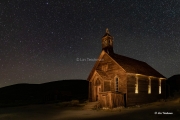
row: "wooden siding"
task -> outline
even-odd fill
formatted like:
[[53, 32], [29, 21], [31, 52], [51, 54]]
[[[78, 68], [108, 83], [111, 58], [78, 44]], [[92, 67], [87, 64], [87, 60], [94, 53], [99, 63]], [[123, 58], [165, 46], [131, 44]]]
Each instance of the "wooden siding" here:
[[138, 76], [138, 93], [135, 93], [135, 89], [136, 77], [135, 75], [128, 75], [127, 78], [127, 106], [136, 105], [147, 103], [154, 102], [160, 99], [165, 99], [165, 91], [166, 93], [165, 84], [165, 80], [162, 80], [161, 88], [162, 93], [160, 95], [159, 92], [159, 79], [157, 78], [151, 78], [151, 92], [152, 93], [148, 94], [148, 90], [149, 80], [148, 76], [139, 76], [138, 74], [137, 78]]
[[151, 78], [151, 94], [156, 95], [156, 97], [159, 93], [159, 79], [155, 78]]
[[100, 107], [111, 107], [111, 98], [110, 93], [100, 93], [100, 97], [99, 101], [100, 103]]
[[[126, 75], [125, 71], [119, 66], [118, 67], [117, 63], [114, 63], [116, 62], [112, 60], [109, 56], [105, 54], [102, 58], [104, 60], [100, 62], [99, 62], [98, 66], [96, 70], [102, 71], [102, 66], [108, 64], [108, 68], [107, 71], [104, 71], [109, 78], [110, 78], [110, 89], [111, 91], [115, 91], [115, 84], [114, 80], [115, 76], [118, 76], [119, 80], [119, 92], [124, 93], [126, 93], [127, 90], [126, 89], [127, 86]], [[106, 88], [105, 84], [106, 85], [108, 83], [104, 83], [104, 87], [103, 86], [104, 90], [102, 91], [109, 91], [109, 88]], [[107, 87], [108, 87], [109, 87], [108, 84]]]
[[161, 84], [162, 88], [162, 94], [161, 92], [162, 96], [161, 96], [164, 100], [167, 96], [166, 93], [167, 95], [166, 90], [166, 80], [162, 80]]
[[114, 107], [125, 106], [124, 99], [124, 98], [123, 94], [116, 93], [112, 93], [114, 94], [111, 94], [112, 102], [112, 107]]
[[100, 107], [106, 107], [111, 108], [115, 107], [124, 106], [124, 98], [123, 94], [117, 93], [106, 92], [102, 92], [101, 94], [100, 92], [100, 98], [99, 103], [100, 101]]
[[[90, 87], [89, 97], [90, 101], [95, 101], [99, 100], [102, 107], [110, 107], [125, 106], [125, 102], [128, 106], [134, 105], [147, 103], [156, 101], [160, 99], [164, 99], [166, 90], [165, 87], [165, 80], [162, 80], [161, 85], [161, 94], [159, 94], [159, 78], [144, 76], [146, 75], [136, 75], [132, 73], [126, 73], [122, 67], [113, 60], [106, 54], [104, 54], [101, 59], [104, 60], [99, 62], [98, 62], [97, 66], [94, 71], [94, 72], [90, 78], [90, 80], [88, 80], [92, 83], [88, 86]], [[116, 94], [115, 89], [115, 77], [118, 77], [119, 80], [118, 85], [118, 91]], [[138, 93], [135, 93], [135, 86], [136, 80], [138, 77]], [[148, 93], [149, 77], [151, 80], [151, 92], [149, 95]], [[101, 83], [96, 83], [97, 78], [98, 80], [99, 78], [100, 82]], [[108, 65], [107, 69], [106, 70], [106, 65]], [[105, 65], [105, 67], [101, 66]], [[124, 97], [123, 95], [125, 95], [125, 99]]]
[[110, 71], [119, 69], [119, 66], [113, 61], [112, 60], [110, 57], [105, 54], [102, 58], [102, 61], [100, 61], [96, 69], [97, 70], [102, 70], [102, 66], [108, 64], [108, 70], [106, 71]]
[[[98, 63], [96, 70], [98, 70], [96, 75], [94, 75], [97, 72], [95, 71], [95, 72], [93, 77], [90, 81], [92, 82], [90, 86], [92, 88], [88, 89], [90, 90], [89, 97], [90, 101], [96, 101], [97, 99], [97, 86], [95, 84], [96, 79], [99, 78], [100, 78], [101, 82], [101, 92], [104, 92], [109, 91], [114, 92], [115, 90], [115, 76], [117, 76], [119, 80], [118, 84], [119, 90], [118, 92], [121, 93], [126, 93], [127, 91], [127, 87], [126, 74], [124, 70], [107, 55], [105, 54], [102, 58], [103, 60]], [[119, 94], [115, 95], [114, 93], [112, 94], [111, 95], [111, 100], [109, 95], [109, 92], [106, 96], [104, 93], [102, 97], [101, 93], [98, 97], [102, 103], [100, 104], [105, 107], [106, 106], [118, 106], [123, 104], [122, 101], [122, 96], [124, 95]], [[105, 71], [103, 71], [102, 66], [108, 64], [108, 69]], [[100, 76], [103, 75], [105, 76]]]
[[100, 91], [104, 91], [103, 90], [104, 85], [102, 79], [100, 78], [101, 77], [96, 74], [92, 79], [89, 85], [90, 89], [89, 87], [89, 101], [93, 101], [91, 102], [97, 101], [97, 96], [98, 98], [97, 94], [98, 96], [97, 89], [98, 89], [97, 86], [97, 81], [95, 80], [99, 80], [100, 82], [98, 85], [100, 89]]

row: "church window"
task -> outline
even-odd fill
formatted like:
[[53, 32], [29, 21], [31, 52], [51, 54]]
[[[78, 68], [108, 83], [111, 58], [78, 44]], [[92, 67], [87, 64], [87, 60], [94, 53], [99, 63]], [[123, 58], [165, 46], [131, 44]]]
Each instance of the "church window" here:
[[149, 78], [148, 90], [148, 94], [151, 94], [151, 79]]
[[115, 91], [118, 92], [119, 90], [119, 78], [117, 76], [115, 79]]
[[159, 94], [161, 94], [161, 79], [159, 79]]
[[135, 93], [138, 93], [138, 77], [136, 76], [135, 89]]

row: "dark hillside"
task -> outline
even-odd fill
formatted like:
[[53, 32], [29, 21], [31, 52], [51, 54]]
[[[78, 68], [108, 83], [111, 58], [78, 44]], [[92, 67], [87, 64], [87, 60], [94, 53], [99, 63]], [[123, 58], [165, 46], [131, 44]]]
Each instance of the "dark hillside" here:
[[167, 79], [166, 84], [167, 82], [167, 97], [172, 96], [174, 96], [176, 91], [177, 93], [179, 91], [180, 93], [180, 74], [176, 75], [175, 75]]
[[68, 101], [73, 99], [84, 100], [88, 98], [88, 81], [84, 80], [59, 80], [61, 81], [57, 81], [40, 84], [17, 84], [1, 88], [0, 89], [0, 107], [7, 106], [14, 106], [30, 104], [48, 103], [52, 103], [62, 101]]

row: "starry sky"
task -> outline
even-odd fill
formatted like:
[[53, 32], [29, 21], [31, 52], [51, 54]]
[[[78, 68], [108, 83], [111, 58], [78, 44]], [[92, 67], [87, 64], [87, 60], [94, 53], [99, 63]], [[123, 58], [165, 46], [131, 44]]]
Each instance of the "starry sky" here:
[[169, 77], [180, 72], [180, 0], [1, 0], [0, 3], [0, 87], [20, 83], [41, 83], [65, 79], [86, 79], [96, 61], [77, 61], [77, 59], [97, 59], [101, 51], [101, 38], [105, 33], [105, 29], [109, 28], [110, 33], [114, 38], [114, 51], [119, 54], [146, 62], [166, 77]]

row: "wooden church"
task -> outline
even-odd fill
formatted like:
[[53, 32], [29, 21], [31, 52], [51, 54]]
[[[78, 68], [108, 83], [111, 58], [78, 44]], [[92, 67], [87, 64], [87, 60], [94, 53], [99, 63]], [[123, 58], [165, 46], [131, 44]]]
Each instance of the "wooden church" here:
[[98, 101], [99, 101], [101, 107], [114, 108], [114, 107], [123, 106], [127, 106], [138, 105], [146, 103], [154, 102], [161, 99], [165, 99], [166, 95], [166, 78], [161, 74], [146, 63], [141, 61], [130, 58], [125, 56], [119, 55], [114, 53], [113, 48], [113, 38], [110, 34], [108, 30], [107, 28], [105, 34], [102, 38], [102, 51], [88, 77], [89, 85], [89, 101], [93, 102]]

